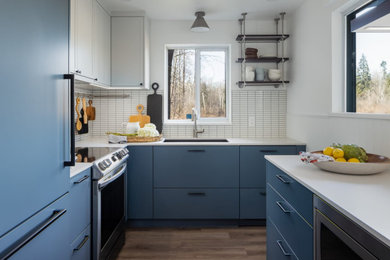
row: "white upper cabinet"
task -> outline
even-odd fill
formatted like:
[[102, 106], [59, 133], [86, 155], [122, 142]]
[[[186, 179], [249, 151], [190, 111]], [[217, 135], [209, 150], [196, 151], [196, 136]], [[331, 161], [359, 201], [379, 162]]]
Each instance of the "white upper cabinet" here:
[[149, 37], [148, 22], [146, 17], [134, 16], [113, 16], [111, 19], [111, 83], [112, 87], [146, 88], [149, 88]]
[[110, 15], [102, 8], [98, 2], [94, 1], [93, 4], [93, 45], [93, 72], [94, 78], [96, 78], [98, 83], [109, 86], [111, 83], [110, 71], [111, 69], [111, 60], [110, 56], [111, 46], [110, 32], [111, 28], [110, 23]]
[[93, 64], [92, 33], [93, 17], [92, 19], [93, 1], [95, 0], [75, 0], [75, 7], [74, 28], [75, 44], [74, 49], [75, 61], [74, 72], [80, 75], [85, 77], [94, 78], [93, 71]]

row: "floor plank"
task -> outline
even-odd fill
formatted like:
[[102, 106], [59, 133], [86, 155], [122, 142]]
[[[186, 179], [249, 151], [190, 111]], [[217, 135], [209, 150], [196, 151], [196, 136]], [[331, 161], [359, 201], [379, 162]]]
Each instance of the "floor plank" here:
[[138, 259], [151, 259], [170, 260], [185, 259], [234, 260], [238, 259], [245, 260], [266, 260], [266, 231], [265, 227], [241, 227], [239, 228], [219, 228], [163, 229], [153, 228], [147, 229], [135, 228], [131, 228], [126, 231], [126, 242], [118, 256], [117, 260]]

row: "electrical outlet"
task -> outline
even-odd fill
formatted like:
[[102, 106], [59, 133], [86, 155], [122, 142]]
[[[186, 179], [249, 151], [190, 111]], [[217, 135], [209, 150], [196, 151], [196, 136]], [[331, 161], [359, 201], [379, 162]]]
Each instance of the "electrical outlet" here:
[[255, 127], [255, 116], [249, 116], [248, 119], [248, 126], [251, 127]]

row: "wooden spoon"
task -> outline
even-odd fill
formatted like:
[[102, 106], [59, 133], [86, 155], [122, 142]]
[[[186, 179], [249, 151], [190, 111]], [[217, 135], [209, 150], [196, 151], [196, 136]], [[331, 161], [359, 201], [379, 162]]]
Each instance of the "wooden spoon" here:
[[88, 122], [88, 117], [86, 112], [87, 110], [86, 102], [86, 98], [84, 96], [82, 100], [83, 112], [83, 118], [84, 124], [87, 124]]
[[80, 120], [81, 115], [80, 114], [78, 107], [78, 106], [80, 103], [80, 99], [78, 96], [76, 100], [76, 105], [75, 109], [77, 114], [76, 125], [76, 130], [79, 131], [82, 129], [82, 124]]

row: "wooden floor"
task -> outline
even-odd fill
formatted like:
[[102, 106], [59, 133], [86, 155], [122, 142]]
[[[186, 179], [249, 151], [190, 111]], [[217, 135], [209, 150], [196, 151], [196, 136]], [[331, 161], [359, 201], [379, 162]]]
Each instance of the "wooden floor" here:
[[130, 259], [158, 259], [162, 260], [169, 259], [222, 259], [226, 260], [235, 259], [245, 260], [249, 259], [266, 260], [266, 232], [265, 227], [241, 227], [239, 228], [215, 228], [193, 229], [128, 229], [126, 233], [126, 243], [119, 254], [117, 259], [121, 260]]

